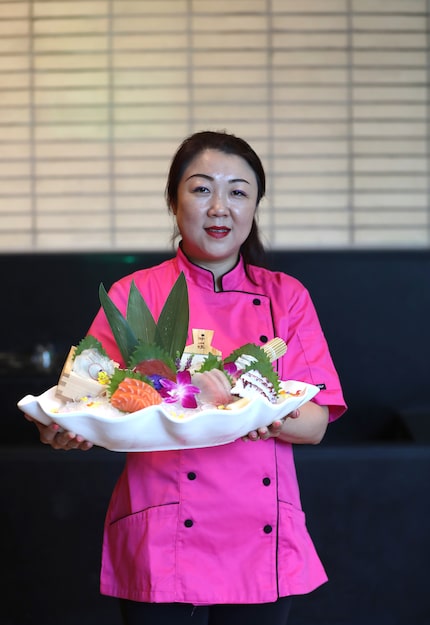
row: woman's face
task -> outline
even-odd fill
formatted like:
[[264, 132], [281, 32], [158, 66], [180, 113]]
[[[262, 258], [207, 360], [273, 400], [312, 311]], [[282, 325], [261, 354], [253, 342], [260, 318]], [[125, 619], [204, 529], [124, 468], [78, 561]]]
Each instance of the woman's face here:
[[177, 206], [173, 208], [176, 217], [177, 225], [182, 237], [182, 249], [192, 261], [201, 266], [210, 269], [218, 277], [228, 271], [236, 264], [240, 247], [250, 232], [256, 209], [258, 188], [255, 173], [245, 160], [238, 156], [228, 154], [215, 150], [208, 149], [198, 154], [185, 171], [178, 188]]

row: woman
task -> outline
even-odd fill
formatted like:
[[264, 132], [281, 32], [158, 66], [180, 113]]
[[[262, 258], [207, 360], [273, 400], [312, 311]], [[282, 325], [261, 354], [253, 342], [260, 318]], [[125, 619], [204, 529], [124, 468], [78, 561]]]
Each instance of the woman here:
[[[278, 335], [288, 343], [287, 354], [277, 361], [280, 379], [294, 379], [316, 384], [323, 388], [315, 398], [290, 415], [230, 444], [209, 448], [128, 454], [126, 464], [113, 493], [106, 518], [101, 575], [101, 593], [120, 598], [125, 625], [175, 623], [229, 625], [266, 623], [286, 625], [292, 595], [307, 593], [326, 581], [326, 575], [308, 534], [301, 506], [291, 444], [321, 442], [329, 421], [338, 417], [346, 410], [341, 389], [317, 316], [307, 291], [297, 280], [283, 273], [269, 271], [262, 266], [263, 249], [255, 219], [259, 203], [265, 192], [265, 174], [259, 158], [245, 141], [226, 133], [202, 132], [185, 139], [172, 160], [166, 191], [168, 205], [175, 217], [181, 240], [175, 257], [153, 268], [141, 270], [118, 281], [110, 290], [110, 297], [124, 312], [132, 279], [136, 284], [156, 319], [180, 271], [185, 274], [190, 302], [189, 343], [194, 328], [213, 331], [212, 345], [225, 356], [239, 346], [249, 342], [261, 345]], [[56, 426], [39, 426], [42, 441], [60, 449], [89, 449], [92, 444], [69, 432], [60, 432]], [[112, 359], [122, 362], [103, 311], [99, 311], [89, 331], [100, 340]]]

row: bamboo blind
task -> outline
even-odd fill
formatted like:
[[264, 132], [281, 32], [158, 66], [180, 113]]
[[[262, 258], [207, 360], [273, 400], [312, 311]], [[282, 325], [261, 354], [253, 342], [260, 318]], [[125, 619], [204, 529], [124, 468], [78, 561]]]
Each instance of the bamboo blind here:
[[0, 0], [0, 251], [164, 250], [168, 247], [172, 225], [163, 198], [166, 175], [171, 157], [179, 142], [192, 131], [223, 128], [247, 139], [261, 155], [268, 174], [268, 194], [261, 207], [260, 222], [267, 244], [274, 249], [293, 248], [429, 247], [430, 243], [429, 174], [429, 2], [425, 0], [50, 0], [40, 1]]

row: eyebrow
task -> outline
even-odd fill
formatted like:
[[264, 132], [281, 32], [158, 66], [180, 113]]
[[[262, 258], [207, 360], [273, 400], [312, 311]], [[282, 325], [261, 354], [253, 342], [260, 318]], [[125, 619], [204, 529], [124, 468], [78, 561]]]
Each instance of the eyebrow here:
[[[186, 181], [187, 181], [195, 177], [198, 177], [206, 179], [210, 181], [214, 181], [214, 178], [206, 174], [195, 173], [197, 174], [193, 174], [186, 179]], [[231, 185], [233, 183], [244, 182], [242, 183], [250, 184], [250, 182], [245, 179], [239, 178], [235, 178], [228, 181]]]

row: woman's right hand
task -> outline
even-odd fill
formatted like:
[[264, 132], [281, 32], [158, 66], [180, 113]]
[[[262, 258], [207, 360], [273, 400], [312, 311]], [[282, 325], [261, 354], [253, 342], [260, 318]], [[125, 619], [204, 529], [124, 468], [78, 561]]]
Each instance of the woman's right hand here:
[[93, 443], [87, 441], [81, 436], [77, 435], [72, 432], [62, 430], [58, 424], [52, 423], [49, 425], [44, 425], [30, 417], [29, 415], [25, 415], [26, 419], [34, 423], [39, 431], [40, 441], [45, 444], [50, 445], [53, 449], [64, 450], [78, 449], [83, 451], [87, 451], [93, 447]]

